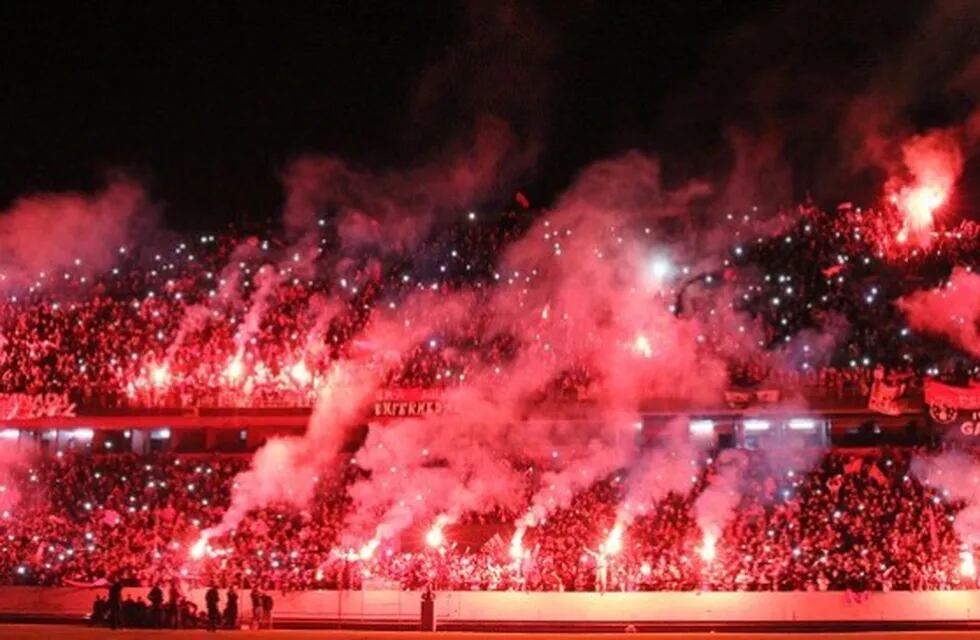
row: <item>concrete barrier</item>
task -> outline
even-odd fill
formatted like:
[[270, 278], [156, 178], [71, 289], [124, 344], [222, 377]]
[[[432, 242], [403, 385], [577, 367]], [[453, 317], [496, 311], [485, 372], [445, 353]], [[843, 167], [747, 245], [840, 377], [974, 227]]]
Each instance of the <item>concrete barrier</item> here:
[[[965, 591], [873, 593], [857, 604], [842, 592], [811, 593], [805, 592], [779, 593], [736, 592], [604, 593], [439, 592], [436, 601], [436, 618], [440, 623], [477, 621], [542, 623], [607, 622], [760, 622], [777, 623], [837, 621], [855, 623], [894, 622], [968, 622], [980, 614], [980, 591]], [[386, 591], [309, 591], [284, 594], [273, 593], [275, 618], [282, 620], [334, 620], [356, 622], [409, 622], [419, 620], [420, 592]], [[0, 589], [0, 616], [79, 617], [87, 615], [97, 594], [105, 595], [107, 590], [53, 587], [4, 587]], [[247, 619], [251, 615], [248, 591], [241, 591], [239, 611]], [[194, 589], [187, 595], [203, 609], [205, 589]], [[148, 588], [126, 588], [123, 596], [146, 597]]]

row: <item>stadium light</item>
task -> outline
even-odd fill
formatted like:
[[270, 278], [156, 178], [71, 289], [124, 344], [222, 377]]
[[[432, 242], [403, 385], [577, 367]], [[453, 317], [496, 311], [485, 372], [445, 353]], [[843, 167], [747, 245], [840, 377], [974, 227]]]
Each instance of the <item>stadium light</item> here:
[[72, 438], [79, 440], [85, 441], [89, 441], [93, 439], [94, 435], [93, 429], [89, 428], [77, 428], [72, 433]]
[[752, 419], [744, 421], [744, 428], [746, 431], [757, 432], [767, 431], [770, 427], [770, 423], [765, 420]]
[[151, 439], [159, 440], [163, 440], [170, 439], [171, 435], [171, 430], [168, 428], [162, 428], [151, 431]]
[[19, 438], [20, 433], [18, 429], [10, 429], [6, 429], [0, 430], [0, 439], [7, 440], [15, 440]]
[[694, 420], [689, 423], [689, 430], [690, 434], [695, 436], [704, 437], [712, 436], [714, 433], [714, 424], [713, 420], [705, 419], [700, 420]]
[[789, 429], [800, 431], [813, 431], [816, 427], [816, 423], [813, 419], [803, 418], [798, 418], [794, 419], [791, 419], [788, 424]]

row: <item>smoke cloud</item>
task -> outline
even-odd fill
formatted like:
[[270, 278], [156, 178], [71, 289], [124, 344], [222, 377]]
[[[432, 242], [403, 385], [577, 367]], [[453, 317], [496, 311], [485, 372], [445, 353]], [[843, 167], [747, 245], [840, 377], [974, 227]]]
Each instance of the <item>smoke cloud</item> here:
[[499, 196], [515, 177], [526, 171], [533, 161], [533, 153], [523, 147], [504, 121], [490, 116], [479, 119], [471, 134], [452, 143], [432, 160], [404, 171], [388, 171], [377, 173], [351, 166], [344, 160], [334, 157], [307, 157], [292, 163], [284, 177], [287, 193], [284, 221], [287, 231], [297, 237], [314, 228], [320, 217], [332, 218], [344, 255], [367, 251], [404, 252], [418, 245], [441, 215], [455, 215], [485, 199]]
[[690, 492], [697, 478], [701, 455], [710, 443], [693, 438], [689, 432], [689, 420], [677, 418], [672, 420], [656, 433], [656, 441], [640, 449], [628, 468], [628, 475], [624, 484], [624, 497], [617, 514], [617, 522], [628, 525], [638, 516], [643, 515], [650, 506], [659, 502], [672, 493], [684, 495]]
[[[4, 446], [0, 446], [0, 517], [5, 518], [19, 504], [21, 496], [15, 476], [31, 459], [31, 453], [17, 447], [16, 443], [11, 446], [4, 442]], [[0, 441], [1, 443], [7, 434], [16, 434], [17, 430], [0, 430]]]
[[962, 268], [955, 268], [946, 285], [932, 290], [915, 292], [898, 300], [896, 304], [906, 315], [912, 329], [945, 338], [954, 345], [975, 357], [980, 357], [980, 276]]
[[964, 507], [955, 514], [954, 528], [960, 540], [972, 548], [980, 542], [980, 484], [976, 472], [976, 463], [969, 454], [958, 450], [948, 450], [933, 456], [917, 456], [913, 459], [911, 468], [913, 473], [926, 484], [942, 489], [951, 500], [964, 502]]
[[[218, 531], [233, 529], [249, 510], [280, 501], [301, 505], [310, 499], [316, 482], [338, 472], [338, 448], [385, 380], [419, 349], [446, 349], [448, 356], [466, 363], [465, 376], [453, 374], [454, 383], [440, 393], [447, 414], [372, 425], [353, 462], [367, 473], [350, 488], [353, 505], [344, 539], [351, 547], [369, 541], [367, 552], [418, 521], [452, 522], [468, 513], [500, 509], [521, 514], [518, 530], [535, 525], [570, 503], [574, 495], [617, 470], [636, 464], [629, 502], [643, 502], [689, 483], [691, 468], [679, 476], [661, 465], [686, 465], [695, 457], [689, 445], [680, 445], [683, 426], [675, 426], [655, 452], [640, 455], [636, 440], [639, 403], [653, 396], [701, 400], [718, 398], [728, 379], [723, 360], [703, 345], [708, 331], [734, 333], [738, 318], [723, 305], [710, 317], [678, 316], [670, 308], [676, 274], [650, 273], [657, 238], [678, 255], [695, 254], [698, 249], [660, 235], [658, 229], [683, 218], [708, 189], [697, 181], [670, 190], [663, 186], [658, 159], [634, 152], [592, 165], [524, 235], [506, 249], [491, 287], [438, 294], [414, 289], [393, 309], [378, 306], [356, 340], [364, 354], [337, 362], [304, 437], [273, 440], [256, 455], [251, 469], [238, 478], [232, 506]], [[590, 372], [589, 395], [596, 408], [588, 419], [576, 422], [535, 417], [542, 392], [585, 370]], [[420, 238], [431, 218], [397, 196], [377, 210], [415, 226], [407, 235]], [[496, 361], [483, 361], [462, 345], [476, 336], [478, 341], [505, 337], [512, 348]], [[409, 177], [392, 174], [373, 180], [363, 176], [355, 193], [375, 193], [412, 182]], [[645, 480], [664, 473], [670, 477], [651, 486]], [[392, 242], [388, 234], [373, 236], [371, 242]], [[397, 215], [403, 205], [409, 208], [403, 219]]]
[[742, 474], [748, 463], [744, 452], [730, 449], [722, 451], [719, 455], [714, 468], [708, 478], [706, 487], [694, 502], [694, 512], [697, 523], [705, 539], [705, 545], [713, 548], [714, 542], [720, 538], [725, 525], [734, 513], [741, 499], [741, 490]]
[[125, 178], [115, 178], [101, 191], [93, 195], [72, 193], [40, 194], [22, 197], [0, 215], [0, 281], [8, 287], [23, 287], [40, 279], [40, 273], [64, 269], [83, 275], [104, 271], [118, 257], [119, 249], [131, 244], [152, 226], [155, 216], [144, 191], [137, 183]]

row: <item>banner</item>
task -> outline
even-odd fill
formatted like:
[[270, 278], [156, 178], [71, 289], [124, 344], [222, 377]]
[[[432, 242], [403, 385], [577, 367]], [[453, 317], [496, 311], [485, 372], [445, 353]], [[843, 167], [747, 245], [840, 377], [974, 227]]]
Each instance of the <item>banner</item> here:
[[78, 588], [97, 588], [109, 586], [109, 582], [104, 578], [99, 578], [93, 581], [81, 581], [68, 578], [63, 578], [62, 581], [67, 586]]
[[75, 417], [75, 404], [70, 402], [66, 394], [56, 394], [52, 393], [35, 395], [27, 394], [0, 394], [0, 420], [24, 420], [59, 417]]
[[980, 438], [980, 411], [972, 411], [961, 417], [956, 427], [960, 435], [970, 438]]
[[959, 387], [942, 383], [932, 379], [926, 379], [924, 387], [924, 399], [929, 408], [930, 415], [935, 422], [945, 425], [949, 425], [956, 421], [960, 411], [980, 411], [980, 386], [972, 385], [965, 387]]
[[433, 391], [425, 389], [394, 389], [385, 391], [374, 401], [372, 413], [374, 418], [388, 419], [399, 418], [419, 418], [444, 414], [444, 406], [441, 401], [432, 397]]
[[724, 392], [724, 399], [727, 405], [731, 408], [745, 408], [751, 405], [762, 404], [774, 404], [779, 402], [781, 395], [779, 389], [759, 389], [761, 390], [741, 391], [735, 391], [733, 390]]

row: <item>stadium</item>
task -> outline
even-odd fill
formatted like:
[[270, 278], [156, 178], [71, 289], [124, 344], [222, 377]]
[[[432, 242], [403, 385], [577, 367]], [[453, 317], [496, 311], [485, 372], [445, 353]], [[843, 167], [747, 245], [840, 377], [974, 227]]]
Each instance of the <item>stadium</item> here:
[[[0, 638], [188, 636], [207, 629], [256, 637], [416, 637], [536, 633], [543, 638], [629, 632], [658, 637], [816, 637], [847, 632], [870, 637], [971, 637], [977, 629], [980, 517], [980, 224], [970, 199], [980, 132], [980, 54], [969, 37], [977, 16], [944, 4], [907, 28], [913, 52], [927, 50], [926, 34], [943, 33], [953, 54], [924, 67], [943, 79], [948, 109], [861, 76], [864, 91], [829, 100], [843, 135], [859, 107], [861, 169], [840, 162], [835, 172], [868, 181], [852, 201], [811, 174], [805, 195], [782, 183], [775, 169], [809, 146], [784, 122], [785, 145], [776, 156], [732, 132], [730, 166], [690, 173], [666, 150], [633, 141], [562, 173], [537, 157], [548, 147], [529, 134], [533, 87], [556, 49], [574, 46], [537, 30], [550, 9], [470, 4], [457, 10], [465, 38], [416, 70], [415, 117], [451, 94], [439, 79], [465, 84], [483, 107], [449, 143], [388, 168], [324, 153], [285, 153], [278, 215], [209, 216], [176, 224], [162, 187], [132, 172], [112, 172], [94, 188], [38, 191], [23, 175], [0, 213]], [[730, 18], [742, 25], [806, 23], [795, 11], [769, 7]], [[682, 126], [673, 91], [648, 95], [669, 114], [667, 129]], [[898, 104], [909, 102], [869, 131], [868, 105]], [[565, 60], [560, 75], [608, 71]], [[383, 34], [397, 27], [383, 23], [341, 30]], [[884, 45], [869, 37], [870, 57], [897, 45], [892, 33]], [[581, 7], [616, 26], [623, 22], [597, 8]], [[359, 62], [327, 63], [359, 76]], [[581, 33], [555, 17], [555, 34]], [[630, 15], [656, 20], [664, 6]], [[203, 58], [222, 59], [208, 37]], [[454, 101], [434, 109], [442, 125]]]

